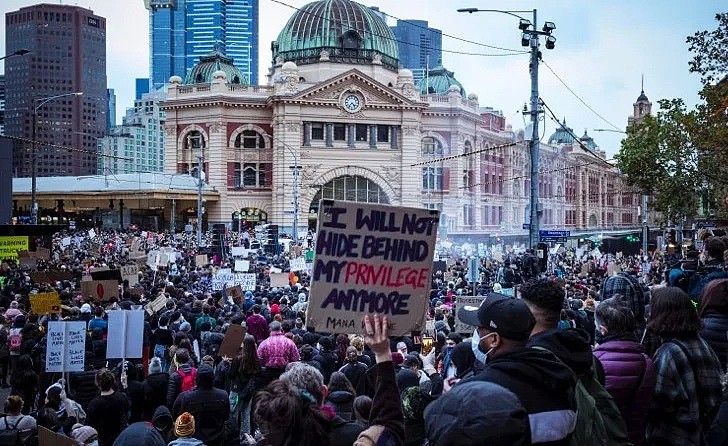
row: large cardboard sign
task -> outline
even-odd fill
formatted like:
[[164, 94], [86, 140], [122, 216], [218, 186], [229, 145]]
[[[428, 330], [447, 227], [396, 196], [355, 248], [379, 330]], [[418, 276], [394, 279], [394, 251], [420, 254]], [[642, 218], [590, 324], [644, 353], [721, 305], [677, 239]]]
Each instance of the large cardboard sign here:
[[294, 258], [290, 260], [290, 271], [294, 272], [301, 271], [306, 269], [306, 262], [304, 257], [297, 257], [299, 258]]
[[195, 264], [197, 267], [201, 267], [205, 266], [209, 264], [208, 257], [206, 254], [199, 254], [195, 256]]
[[423, 329], [428, 298], [439, 216], [438, 211], [331, 200], [321, 200], [319, 207], [316, 250], [312, 274], [311, 297], [307, 312], [307, 324], [320, 331], [331, 332], [363, 333], [363, 315], [377, 313], [389, 317], [391, 335], [398, 336]]
[[118, 283], [122, 281], [122, 276], [120, 270], [114, 269], [115, 270], [107, 269], [102, 270], [96, 269], [91, 272], [92, 279], [100, 281], [105, 280], [116, 280]]
[[69, 271], [34, 271], [29, 273], [31, 279], [36, 283], [42, 284], [43, 283], [48, 283], [67, 280], [71, 280], [73, 277], [73, 273]]
[[75, 446], [76, 442], [71, 438], [61, 434], [57, 433], [46, 428], [38, 425], [38, 446]]
[[0, 260], [14, 260], [18, 258], [18, 251], [29, 251], [29, 240], [28, 236], [4, 236], [0, 238]]
[[235, 285], [237, 286], [231, 287], [226, 289], [227, 295], [231, 297], [235, 303], [236, 303], [240, 304], [242, 301], [244, 297], [244, 292], [241, 286], [239, 285]]
[[114, 298], [119, 298], [119, 284], [117, 280], [91, 280], [81, 282], [81, 289], [83, 297], [87, 298], [88, 297], [96, 301], [108, 301]]
[[85, 322], [81, 321], [50, 321], [48, 325], [46, 359], [46, 372], [79, 372], [84, 371], [86, 326]]
[[231, 255], [234, 257], [241, 257], [246, 258], [249, 256], [249, 252], [250, 250], [243, 247], [231, 247]]
[[32, 311], [36, 314], [57, 313], [61, 311], [61, 301], [58, 292], [47, 292], [45, 293], [41, 293], [29, 296]]
[[244, 337], [247, 331], [247, 328], [236, 324], [232, 324], [227, 329], [218, 351], [218, 356], [225, 356], [233, 358], [237, 355], [242, 343]]
[[213, 291], [219, 291], [226, 287], [231, 287], [239, 285], [245, 290], [255, 290], [256, 284], [256, 274], [252, 273], [234, 273], [228, 269], [221, 269], [213, 276], [212, 283], [212, 287]]
[[[483, 301], [487, 296], [458, 296], [456, 300], [456, 312], [463, 308], [465, 306], [472, 306], [479, 307]], [[458, 333], [471, 335], [476, 327], [466, 324], [460, 321], [456, 314], [455, 321], [455, 331]]]
[[160, 310], [166, 306], [167, 297], [164, 294], [160, 295], [154, 300], [146, 304], [145, 309], [147, 313], [151, 316], [155, 313]]
[[138, 282], [139, 275], [138, 277], [139, 267], [135, 263], [131, 265], [125, 265], [120, 267], [120, 271], [122, 280], [126, 280], [129, 282], [129, 286], [135, 286]]
[[269, 275], [270, 279], [270, 287], [284, 287], [289, 285], [289, 273], [272, 273]]
[[106, 359], [119, 358], [142, 358], [142, 344], [144, 328], [144, 311], [138, 310], [113, 310], [108, 312], [108, 338]]

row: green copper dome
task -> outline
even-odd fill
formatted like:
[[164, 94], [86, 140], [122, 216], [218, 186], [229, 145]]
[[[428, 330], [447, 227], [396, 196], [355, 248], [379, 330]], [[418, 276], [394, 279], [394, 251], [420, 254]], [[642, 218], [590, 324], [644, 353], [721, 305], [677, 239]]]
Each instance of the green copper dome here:
[[420, 82], [420, 93], [424, 95], [427, 94], [446, 94], [452, 86], [459, 88], [460, 94], [465, 99], [466, 94], [464, 89], [460, 82], [454, 77], [454, 72], [448, 70], [440, 65], [428, 71], [428, 75]]
[[585, 130], [584, 134], [580, 139], [580, 140], [588, 149], [593, 150], [597, 148], [598, 148], [598, 146], [592, 137], [588, 135], [586, 129]]
[[233, 65], [233, 60], [216, 49], [206, 56], [202, 56], [199, 61], [190, 71], [185, 80], [184, 84], [212, 83], [216, 71], [222, 71], [226, 73], [227, 77], [227, 82], [231, 84], [248, 84], [248, 80], [241, 70]]
[[367, 7], [350, 0], [320, 0], [308, 4], [300, 8], [289, 20], [272, 46], [273, 63], [291, 61], [299, 65], [316, 63], [327, 60], [334, 62], [352, 64], [369, 64], [374, 61], [394, 70], [398, 70], [399, 60], [397, 41], [385, 21], [378, 13]]
[[[550, 137], [547, 144], [553, 144], [557, 145], [562, 144], [572, 144], [576, 141], [573, 135], [573, 129], [567, 127], [564, 118], [561, 126], [558, 126], [556, 130]], [[565, 127], [568, 131], [563, 128]]]

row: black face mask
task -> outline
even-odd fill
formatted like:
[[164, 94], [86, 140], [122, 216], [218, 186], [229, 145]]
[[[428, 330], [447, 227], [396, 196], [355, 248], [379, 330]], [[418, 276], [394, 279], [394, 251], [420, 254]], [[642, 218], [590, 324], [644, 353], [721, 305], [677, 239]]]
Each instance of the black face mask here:
[[598, 327], [595, 329], [594, 338], [596, 344], [600, 344], [604, 342], [604, 341], [607, 337], [606, 335], [602, 335], [601, 332]]

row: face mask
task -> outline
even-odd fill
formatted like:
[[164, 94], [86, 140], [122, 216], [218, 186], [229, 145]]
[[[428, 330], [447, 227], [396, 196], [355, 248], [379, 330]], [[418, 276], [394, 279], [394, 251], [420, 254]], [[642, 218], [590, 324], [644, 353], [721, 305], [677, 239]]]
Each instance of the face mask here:
[[481, 338], [478, 333], [477, 328], [476, 328], [471, 339], [471, 348], [475, 356], [476, 360], [484, 364], [488, 363], [487, 362], [487, 356], [492, 352], [494, 348], [489, 349], [487, 352], [482, 352], [479, 346], [481, 340], [488, 336], [496, 333], [491, 333]]

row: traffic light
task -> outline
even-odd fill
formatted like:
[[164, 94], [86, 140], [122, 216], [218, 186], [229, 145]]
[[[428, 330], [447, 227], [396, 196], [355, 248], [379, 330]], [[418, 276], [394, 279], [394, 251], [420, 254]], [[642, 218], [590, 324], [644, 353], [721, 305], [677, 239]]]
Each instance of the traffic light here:
[[278, 230], [278, 225], [271, 224], [266, 227], [265, 234], [266, 239], [264, 243], [264, 251], [272, 255], [277, 255], [280, 251], [278, 240], [279, 233]]
[[212, 242], [211, 249], [213, 253], [218, 253], [222, 256], [225, 256], [227, 252], [227, 229], [225, 224], [214, 224], [212, 230]]

